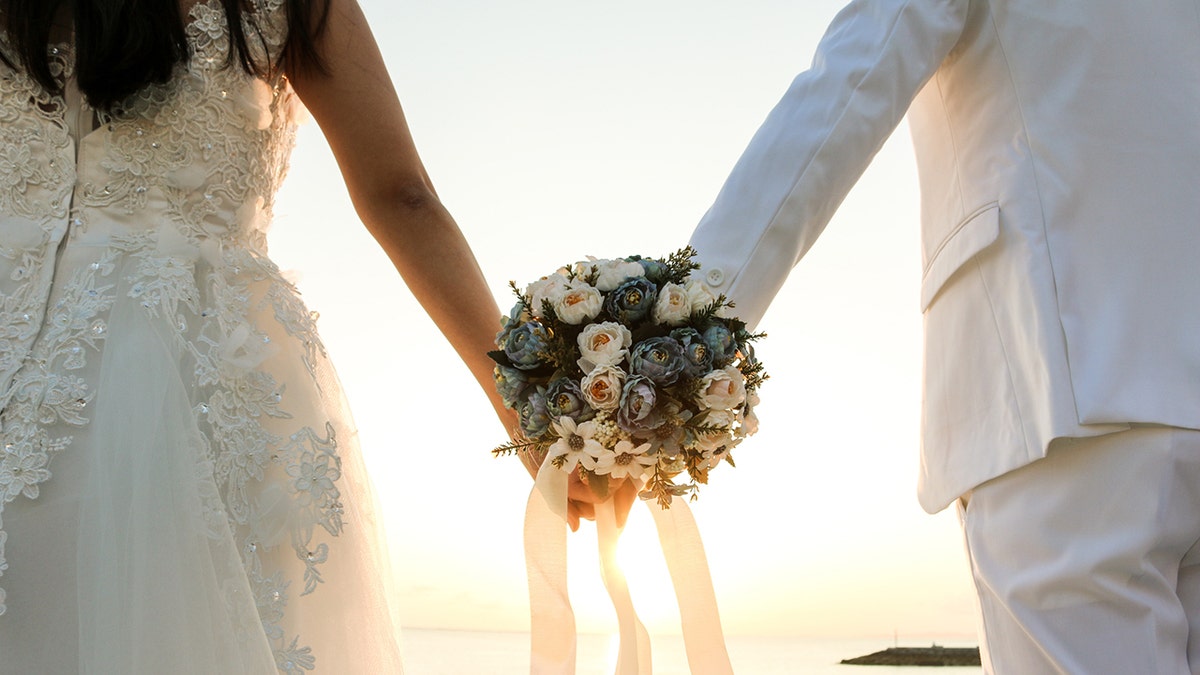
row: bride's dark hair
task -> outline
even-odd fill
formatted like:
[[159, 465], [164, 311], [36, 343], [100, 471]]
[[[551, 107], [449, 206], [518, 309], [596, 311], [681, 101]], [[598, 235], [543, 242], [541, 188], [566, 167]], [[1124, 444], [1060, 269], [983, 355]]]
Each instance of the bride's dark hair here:
[[[177, 64], [186, 63], [191, 57], [185, 34], [184, 16], [178, 0], [0, 0], [0, 24], [7, 35], [12, 53], [0, 49], [0, 58], [11, 68], [21, 68], [46, 89], [57, 93], [62, 85], [55, 79], [47, 51], [55, 19], [64, 8], [73, 19], [75, 42], [75, 73], [79, 88], [93, 106], [107, 110], [147, 84], [167, 82]], [[252, 11], [246, 9], [251, 0], [221, 0], [232, 43], [226, 66], [233, 66], [235, 59], [244, 71], [259, 76], [324, 68], [316, 45], [329, 11], [329, 0], [285, 0], [288, 35], [285, 47], [275, 60], [261, 64], [253, 58], [248, 41], [261, 39]], [[249, 18], [250, 36], [244, 28], [243, 18]]]

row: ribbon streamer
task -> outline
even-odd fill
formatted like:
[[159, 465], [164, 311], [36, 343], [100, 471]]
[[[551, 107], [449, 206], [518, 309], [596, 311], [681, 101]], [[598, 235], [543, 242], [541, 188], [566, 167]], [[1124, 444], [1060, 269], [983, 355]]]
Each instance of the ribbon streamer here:
[[602, 576], [618, 618], [620, 646], [615, 675], [638, 675], [651, 673], [651, 653], [649, 636], [641, 621], [637, 617], [624, 574], [616, 557], [618, 541], [623, 529], [617, 526], [613, 502], [610, 500], [595, 506], [595, 512]]
[[708, 564], [698, 528], [684, 499], [675, 499], [670, 509], [659, 509], [655, 503], [646, 502], [656, 524], [665, 560], [673, 583], [680, 612], [682, 629], [689, 665], [693, 675], [723, 675], [732, 673], [721, 626]]
[[531, 612], [531, 674], [574, 674], [576, 660], [576, 635], [574, 614], [569, 601], [567, 585], [567, 533], [566, 522], [568, 474], [551, 465], [551, 458], [547, 457], [541, 466], [527, 505], [524, 529], [524, 541]]
[[[548, 456], [542, 465], [527, 504], [524, 534], [531, 609], [531, 674], [536, 675], [574, 675], [576, 662], [575, 620], [567, 589], [566, 511], [568, 474], [552, 466]], [[731, 675], [733, 671], [728, 657], [706, 558], [696, 523], [684, 500], [678, 498], [669, 509], [660, 509], [655, 502], [646, 502], [655, 523], [680, 610], [682, 630], [691, 672], [702, 675]], [[615, 675], [652, 675], [650, 637], [635, 612], [627, 583], [615, 555], [622, 528], [617, 526], [612, 500], [596, 506], [596, 521], [602, 576], [618, 618], [620, 646]]]

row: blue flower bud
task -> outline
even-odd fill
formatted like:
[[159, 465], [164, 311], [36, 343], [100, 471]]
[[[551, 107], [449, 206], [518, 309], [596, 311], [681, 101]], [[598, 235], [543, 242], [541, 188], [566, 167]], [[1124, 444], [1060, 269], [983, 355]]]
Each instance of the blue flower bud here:
[[657, 287], [650, 281], [643, 277], [636, 277], [627, 280], [608, 294], [605, 300], [604, 310], [618, 322], [628, 325], [633, 325], [641, 322], [650, 316], [657, 300]]
[[714, 323], [706, 327], [703, 333], [703, 338], [712, 353], [712, 362], [714, 367], [722, 367], [730, 362], [735, 356], [737, 351], [734, 336], [724, 324]]
[[686, 365], [683, 372], [686, 377], [697, 378], [704, 376], [713, 369], [713, 354], [707, 343], [698, 331], [690, 327], [684, 327], [673, 330], [670, 335], [681, 344]]
[[546, 434], [550, 426], [550, 418], [546, 408], [545, 388], [538, 387], [523, 400], [517, 409], [519, 415], [521, 428], [527, 437], [532, 440], [537, 440]]
[[514, 367], [524, 370], [530, 370], [535, 369], [542, 364], [541, 355], [545, 353], [550, 339], [548, 331], [538, 321], [527, 321], [511, 331], [504, 345], [504, 352]]
[[626, 382], [622, 391], [622, 397], [618, 408], [617, 423], [619, 427], [633, 434], [644, 433], [661, 425], [661, 413], [656, 410], [657, 392], [652, 381], [645, 376], [633, 375]]
[[552, 420], [564, 416], [569, 416], [577, 422], [581, 422], [589, 420], [595, 416], [595, 411], [584, 399], [579, 382], [567, 377], [560, 377], [550, 383], [546, 391], [546, 409]]
[[634, 345], [630, 358], [630, 369], [633, 374], [642, 375], [649, 378], [659, 387], [675, 384], [686, 365], [682, 347], [677, 341], [670, 337], [657, 337], [645, 340]]
[[496, 388], [506, 407], [515, 409], [523, 394], [529, 385], [528, 378], [524, 372], [518, 369], [500, 365], [494, 367], [493, 376]]

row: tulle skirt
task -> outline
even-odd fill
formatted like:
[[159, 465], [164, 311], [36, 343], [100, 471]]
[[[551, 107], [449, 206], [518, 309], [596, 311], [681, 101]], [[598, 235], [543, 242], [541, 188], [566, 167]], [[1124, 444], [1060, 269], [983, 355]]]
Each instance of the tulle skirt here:
[[145, 236], [138, 241], [68, 244], [60, 253], [38, 340], [29, 351], [0, 419], [7, 448], [38, 447], [50, 458], [48, 475], [3, 505], [0, 541], [6, 611], [0, 618], [0, 673], [401, 673], [397, 623], [380, 525], [343, 395], [313, 329], [312, 318], [269, 260], [245, 250], [197, 249]]

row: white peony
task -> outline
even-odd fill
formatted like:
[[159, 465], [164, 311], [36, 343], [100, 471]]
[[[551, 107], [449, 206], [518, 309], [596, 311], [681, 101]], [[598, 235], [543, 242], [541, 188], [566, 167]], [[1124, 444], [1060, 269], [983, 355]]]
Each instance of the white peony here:
[[684, 286], [693, 312], [701, 311], [716, 301], [716, 297], [707, 286], [705, 283], [696, 279], [689, 279]]
[[653, 311], [653, 318], [656, 323], [672, 326], [678, 326], [686, 323], [692, 311], [691, 303], [687, 292], [684, 287], [673, 283], [667, 283], [660, 288], [658, 298]]
[[543, 316], [543, 301], [548, 299], [552, 303], [568, 288], [569, 280], [566, 276], [560, 273], [554, 273], [531, 283], [526, 287], [525, 294], [529, 299], [533, 316], [540, 318]]
[[591, 370], [581, 381], [581, 387], [584, 398], [589, 405], [598, 410], [613, 410], [618, 408], [626, 375], [623, 370], [613, 365], [601, 365]]
[[595, 285], [600, 291], [607, 292], [615, 289], [630, 278], [645, 276], [644, 268], [638, 263], [621, 260], [598, 260], [592, 263], [598, 273]]
[[742, 374], [735, 366], [728, 366], [721, 370], [714, 370], [703, 378], [700, 390], [696, 396], [696, 400], [702, 408], [708, 408], [716, 410], [728, 410], [740, 405], [746, 398], [745, 382]]
[[582, 281], [577, 280], [569, 283], [565, 290], [551, 299], [552, 304], [559, 319], [568, 324], [577, 325], [593, 319], [598, 315], [602, 308], [603, 298], [599, 290]]
[[577, 340], [581, 356], [578, 363], [583, 373], [590, 373], [595, 367], [620, 363], [627, 356], [632, 340], [631, 332], [622, 324], [615, 322], [602, 322], [587, 326], [580, 334]]
[[575, 276], [579, 278], [587, 278], [592, 272], [593, 268], [597, 268], [601, 265], [611, 263], [611, 261], [606, 259], [599, 259], [589, 255], [587, 260], [577, 262], [573, 264], [571, 268]]
[[737, 417], [740, 426], [736, 433], [740, 437], [746, 437], [757, 433], [759, 426], [759, 421], [757, 416], [752, 409], [748, 412], [740, 413]]

